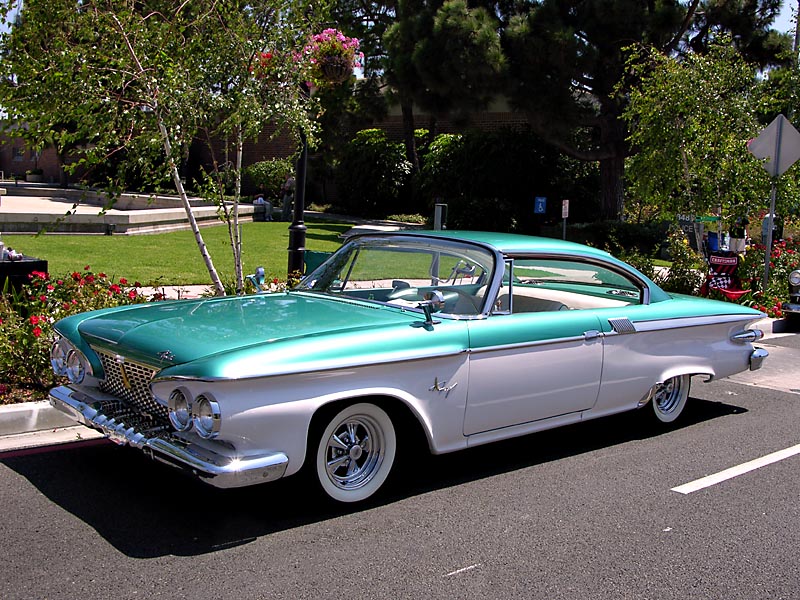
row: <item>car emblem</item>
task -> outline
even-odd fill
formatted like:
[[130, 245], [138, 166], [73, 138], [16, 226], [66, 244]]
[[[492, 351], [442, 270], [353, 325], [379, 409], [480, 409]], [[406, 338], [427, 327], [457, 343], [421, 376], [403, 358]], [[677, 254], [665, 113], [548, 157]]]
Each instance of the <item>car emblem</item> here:
[[132, 390], [132, 385], [130, 382], [124, 363], [120, 362], [119, 365], [121, 378], [123, 386], [127, 390]]
[[174, 357], [173, 353], [169, 350], [165, 350], [165, 351], [160, 352], [157, 354], [159, 358], [163, 361], [173, 361]]
[[450, 391], [454, 389], [458, 384], [457, 382], [452, 384], [451, 386], [447, 386], [447, 381], [439, 382], [438, 377], [436, 377], [435, 380], [434, 385], [428, 388], [430, 390], [428, 391], [444, 392], [446, 397], [448, 396]]

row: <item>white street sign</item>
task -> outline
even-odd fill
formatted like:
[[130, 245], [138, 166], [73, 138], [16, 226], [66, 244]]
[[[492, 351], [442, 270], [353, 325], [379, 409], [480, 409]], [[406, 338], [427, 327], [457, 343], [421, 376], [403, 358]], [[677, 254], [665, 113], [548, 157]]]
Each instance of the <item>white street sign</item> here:
[[749, 142], [748, 149], [755, 157], [764, 160], [763, 166], [773, 178], [781, 175], [793, 165], [800, 157], [800, 134], [782, 114], [777, 117], [754, 139]]

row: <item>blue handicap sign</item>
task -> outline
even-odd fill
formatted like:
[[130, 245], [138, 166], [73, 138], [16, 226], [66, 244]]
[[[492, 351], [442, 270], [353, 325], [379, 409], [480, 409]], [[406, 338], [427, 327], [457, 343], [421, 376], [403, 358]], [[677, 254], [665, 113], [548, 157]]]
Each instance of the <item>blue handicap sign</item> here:
[[546, 214], [546, 207], [547, 197], [535, 197], [534, 212], [536, 214]]

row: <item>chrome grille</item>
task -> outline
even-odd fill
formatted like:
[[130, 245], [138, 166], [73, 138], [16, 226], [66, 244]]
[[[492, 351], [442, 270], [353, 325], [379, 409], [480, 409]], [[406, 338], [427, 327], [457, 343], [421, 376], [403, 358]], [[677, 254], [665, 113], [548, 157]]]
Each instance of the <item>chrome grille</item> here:
[[156, 401], [150, 391], [149, 384], [156, 370], [140, 364], [126, 360], [122, 362], [118, 361], [116, 355], [95, 349], [101, 361], [105, 375], [105, 379], [101, 380], [99, 386], [102, 391], [118, 398], [141, 415], [159, 419], [168, 419], [168, 409]]

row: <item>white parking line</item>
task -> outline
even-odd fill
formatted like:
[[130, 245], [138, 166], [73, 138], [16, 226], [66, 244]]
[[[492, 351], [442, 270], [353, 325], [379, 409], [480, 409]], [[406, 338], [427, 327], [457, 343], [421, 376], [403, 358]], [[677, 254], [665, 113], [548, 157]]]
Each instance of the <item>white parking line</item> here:
[[800, 444], [775, 452], [742, 464], [696, 480], [671, 489], [673, 491], [684, 494], [688, 494], [703, 489], [762, 467], [785, 459], [795, 455], [800, 454]]
[[460, 574], [464, 572], [469, 571], [478, 567], [481, 566], [481, 563], [477, 563], [475, 564], [461, 568], [446, 574], [442, 577], [450, 577], [454, 575]]

